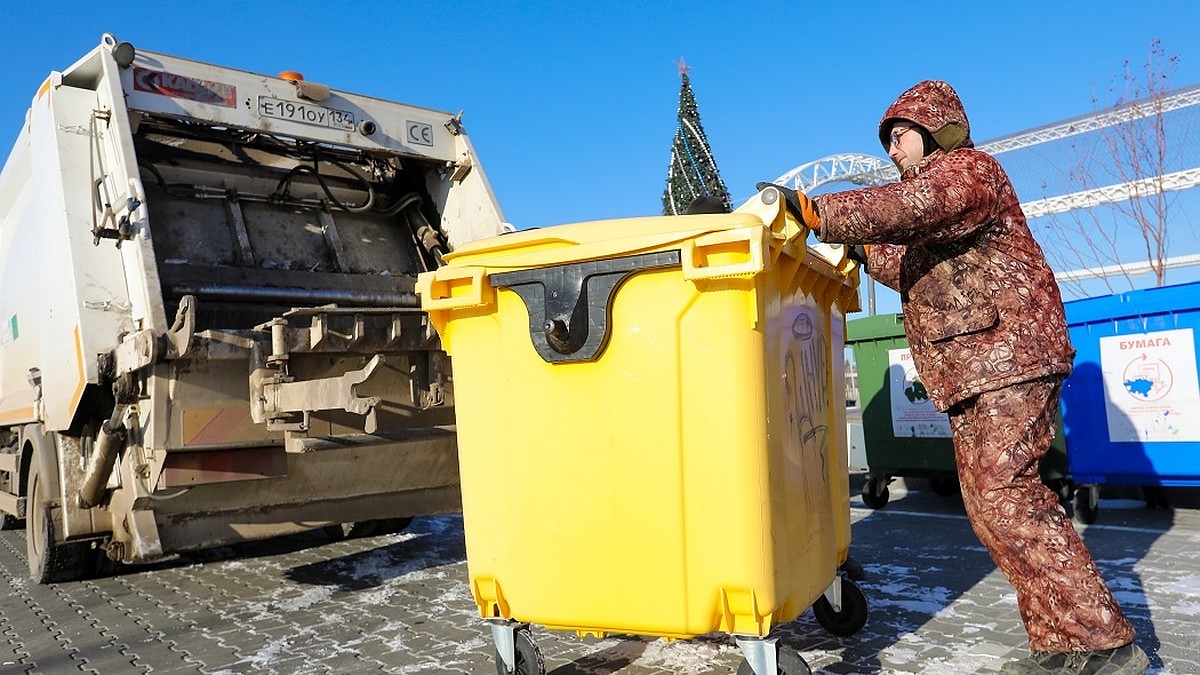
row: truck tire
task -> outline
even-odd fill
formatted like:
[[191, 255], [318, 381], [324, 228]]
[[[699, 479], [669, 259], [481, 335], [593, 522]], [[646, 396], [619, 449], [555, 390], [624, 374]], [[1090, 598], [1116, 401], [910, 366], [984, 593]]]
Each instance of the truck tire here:
[[53, 520], [49, 518], [44, 503], [47, 499], [38, 463], [34, 461], [30, 467], [26, 525], [26, 550], [31, 579], [38, 584], [43, 584], [76, 580], [82, 578], [86, 573], [87, 545], [75, 542], [55, 544], [55, 533]]

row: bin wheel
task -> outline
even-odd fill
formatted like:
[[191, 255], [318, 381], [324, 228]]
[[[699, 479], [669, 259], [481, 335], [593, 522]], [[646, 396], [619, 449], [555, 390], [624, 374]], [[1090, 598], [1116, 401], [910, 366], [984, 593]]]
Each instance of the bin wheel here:
[[1043, 482], [1048, 489], [1055, 493], [1063, 507], [1066, 508], [1073, 498], [1074, 487], [1069, 480], [1063, 479], [1046, 479]]
[[533, 641], [528, 628], [520, 628], [515, 631], [514, 637], [515, 655], [515, 669], [509, 670], [498, 652], [495, 655], [496, 666], [498, 675], [546, 675], [543, 655]]
[[1077, 488], [1074, 494], [1073, 504], [1075, 520], [1083, 524], [1092, 524], [1097, 520], [1098, 511], [1099, 485], [1085, 485]]
[[17, 529], [17, 525], [19, 521], [16, 517], [6, 513], [0, 514], [0, 531], [7, 530]]
[[931, 490], [937, 495], [943, 497], [949, 497], [955, 494], [959, 491], [959, 484], [957, 478], [936, 477], [931, 479]]
[[[794, 650], [784, 645], [778, 645], [776, 654], [777, 668], [777, 675], [811, 675], [812, 671], [802, 657]], [[737, 675], [756, 675], [749, 662], [743, 657], [737, 671]]]
[[864, 503], [868, 508], [875, 509], [883, 508], [889, 501], [889, 493], [887, 485], [887, 479], [872, 477], [867, 480], [863, 487], [861, 494]]
[[836, 611], [825, 596], [821, 596], [813, 605], [814, 616], [823, 628], [836, 635], [843, 636], [851, 635], [859, 631], [866, 623], [868, 616], [867, 599], [862, 590], [853, 582], [844, 578], [841, 580], [842, 604], [841, 611]]

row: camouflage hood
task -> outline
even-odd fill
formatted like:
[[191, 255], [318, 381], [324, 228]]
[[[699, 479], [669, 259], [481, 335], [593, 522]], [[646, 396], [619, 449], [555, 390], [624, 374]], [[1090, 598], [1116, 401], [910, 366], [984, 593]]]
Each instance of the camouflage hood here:
[[886, 152], [889, 148], [891, 126], [898, 120], [907, 120], [917, 124], [929, 131], [941, 149], [947, 152], [962, 147], [974, 147], [970, 137], [969, 123], [961, 101], [955, 90], [946, 81], [926, 80], [905, 91], [885, 112], [879, 126], [879, 138]]

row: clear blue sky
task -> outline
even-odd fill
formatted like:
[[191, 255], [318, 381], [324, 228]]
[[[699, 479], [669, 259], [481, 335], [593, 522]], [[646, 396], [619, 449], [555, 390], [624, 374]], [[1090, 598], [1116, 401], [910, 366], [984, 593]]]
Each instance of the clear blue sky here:
[[465, 110], [465, 122], [507, 219], [519, 228], [567, 222], [660, 213], [680, 83], [674, 62], [686, 56], [704, 125], [723, 177], [736, 199], [750, 196], [755, 181], [772, 179], [798, 164], [839, 152], [882, 154], [874, 131], [881, 113], [897, 94], [920, 79], [939, 78], [953, 83], [965, 101], [976, 140], [985, 140], [1090, 111], [1128, 59], [1136, 69], [1146, 60], [1153, 37], [1180, 60], [1171, 82], [1175, 88], [1200, 82], [1200, 2], [831, 3], [821, 7], [799, 2], [369, 2], [153, 3], [131, 0], [120, 3], [73, 2], [3, 3], [5, 46], [0, 61], [0, 140], [14, 140], [32, 96], [50, 71], [63, 69], [98, 44], [103, 31], [142, 48], [268, 74], [290, 69], [332, 87], [449, 111]]

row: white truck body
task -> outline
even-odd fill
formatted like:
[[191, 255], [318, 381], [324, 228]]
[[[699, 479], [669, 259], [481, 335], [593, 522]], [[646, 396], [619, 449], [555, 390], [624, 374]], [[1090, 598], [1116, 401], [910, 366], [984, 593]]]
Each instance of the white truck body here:
[[327, 526], [457, 511], [460, 507], [450, 365], [413, 292], [416, 274], [439, 265], [441, 254], [464, 242], [501, 233], [507, 227], [458, 116], [342, 92], [299, 79], [264, 76], [141, 51], [106, 34], [100, 46], [41, 86], [0, 178], [0, 514], [6, 527], [26, 517], [32, 577], [42, 582], [83, 576], [101, 556], [128, 563], [158, 560], [179, 552]]

